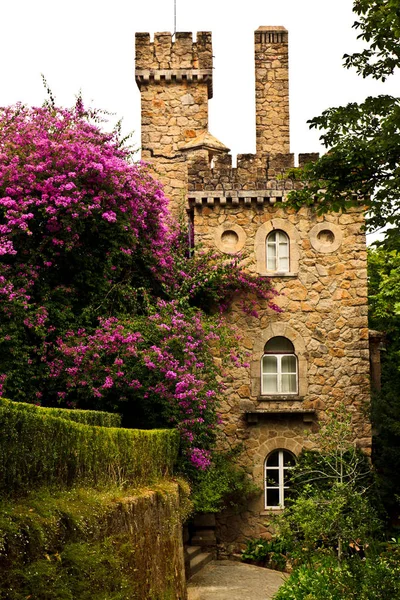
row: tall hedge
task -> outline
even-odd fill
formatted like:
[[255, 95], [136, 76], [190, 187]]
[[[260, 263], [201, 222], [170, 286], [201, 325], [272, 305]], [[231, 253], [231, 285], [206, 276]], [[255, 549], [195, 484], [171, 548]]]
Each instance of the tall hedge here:
[[179, 442], [177, 433], [173, 430], [134, 430], [118, 428], [108, 428], [91, 426], [56, 417], [43, 410], [17, 410], [10, 405], [3, 404], [0, 408], [0, 495], [10, 495], [22, 493], [43, 486], [69, 487], [76, 484], [99, 486], [111, 484], [146, 485], [172, 472], [174, 462], [177, 456]]
[[121, 415], [114, 413], [99, 411], [71, 409], [55, 408], [43, 407], [23, 402], [14, 402], [0, 397], [0, 407], [13, 408], [19, 410], [35, 411], [53, 416], [62, 418], [89, 425], [107, 427], [121, 427]]

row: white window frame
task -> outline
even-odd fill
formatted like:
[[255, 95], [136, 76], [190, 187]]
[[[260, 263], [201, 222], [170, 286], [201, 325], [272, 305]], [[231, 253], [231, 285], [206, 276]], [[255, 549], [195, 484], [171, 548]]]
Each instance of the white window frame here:
[[[279, 229], [275, 229], [269, 233], [266, 238], [266, 267], [267, 271], [280, 273], [286, 273], [290, 272], [290, 241], [289, 237], [285, 231]], [[286, 250], [286, 256], [283, 256], [281, 251], [283, 244]], [[272, 260], [275, 264], [274, 268], [269, 268], [269, 261]], [[283, 261], [287, 261], [286, 265], [283, 268], [282, 263]], [[272, 236], [276, 238], [272, 242], [271, 240]]]
[[[291, 489], [289, 485], [285, 485], [285, 472], [293, 468], [293, 466], [284, 466], [284, 453], [289, 454], [295, 463], [295, 456], [287, 450], [281, 449], [279, 450], [275, 450], [267, 456], [264, 462], [264, 503], [265, 509], [272, 510], [276, 510], [283, 509], [285, 505], [284, 501], [285, 497], [285, 490]], [[269, 489], [278, 490], [278, 497], [279, 501], [278, 505], [267, 505], [267, 490]], [[271, 470], [278, 471], [278, 485], [268, 485], [267, 470]], [[267, 462], [271, 455], [278, 452], [278, 466], [267, 467]]]
[[[280, 395], [298, 395], [299, 382], [298, 369], [298, 361], [297, 356], [293, 353], [279, 353], [267, 352], [263, 354], [261, 361], [261, 395], [269, 396]], [[263, 365], [265, 356], [270, 356], [276, 358], [277, 364], [277, 370], [276, 374], [277, 380], [277, 390], [273, 392], [268, 391], [264, 389], [264, 374]], [[295, 375], [296, 382], [295, 391], [291, 392], [286, 391], [282, 391], [283, 383], [283, 375]], [[288, 372], [282, 373], [282, 362], [283, 358], [288, 356], [295, 357], [295, 362], [296, 368], [295, 372], [287, 373]]]

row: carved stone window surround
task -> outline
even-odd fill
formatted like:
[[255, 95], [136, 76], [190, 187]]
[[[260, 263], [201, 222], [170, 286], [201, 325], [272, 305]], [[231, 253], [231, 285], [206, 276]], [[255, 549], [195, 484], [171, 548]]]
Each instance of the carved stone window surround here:
[[[255, 245], [256, 269], [258, 274], [270, 277], [297, 277], [299, 269], [299, 243], [300, 237], [296, 228], [287, 220], [280, 218], [276, 218], [262, 224], [258, 229], [255, 236]], [[290, 259], [288, 272], [268, 271], [266, 263], [266, 238], [273, 230], [280, 230], [287, 234], [289, 238], [289, 247]]]

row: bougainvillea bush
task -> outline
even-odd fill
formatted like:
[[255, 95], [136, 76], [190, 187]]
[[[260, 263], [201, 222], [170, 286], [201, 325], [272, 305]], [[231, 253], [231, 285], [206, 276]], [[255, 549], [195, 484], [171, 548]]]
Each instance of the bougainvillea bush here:
[[0, 109], [0, 387], [3, 394], [15, 400], [55, 405], [122, 411], [126, 425], [147, 427], [172, 425], [180, 429], [184, 454], [192, 468], [204, 469], [208, 465], [217, 422], [217, 400], [224, 374], [223, 358], [241, 364], [220, 312], [239, 291], [247, 314], [254, 314], [254, 297], [259, 296], [274, 309], [273, 294], [268, 280], [251, 276], [241, 269], [238, 257], [228, 262], [216, 254], [190, 254], [184, 234], [168, 213], [168, 202], [159, 184], [150, 176], [145, 165], [134, 163], [129, 150], [124, 147], [117, 132], [105, 133], [99, 127], [100, 112], [85, 109], [80, 98], [72, 109], [57, 108], [51, 102], [37, 109], [18, 105]]

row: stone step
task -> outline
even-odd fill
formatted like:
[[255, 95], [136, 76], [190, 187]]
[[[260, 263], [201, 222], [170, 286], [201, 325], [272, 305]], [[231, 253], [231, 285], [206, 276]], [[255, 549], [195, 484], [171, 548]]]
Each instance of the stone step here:
[[211, 553], [201, 552], [201, 553], [196, 555], [195, 557], [190, 560], [190, 577], [191, 577], [202, 569], [205, 565], [209, 563], [213, 558]]
[[186, 546], [185, 549], [190, 560], [191, 560], [200, 554], [202, 551], [200, 546]]

